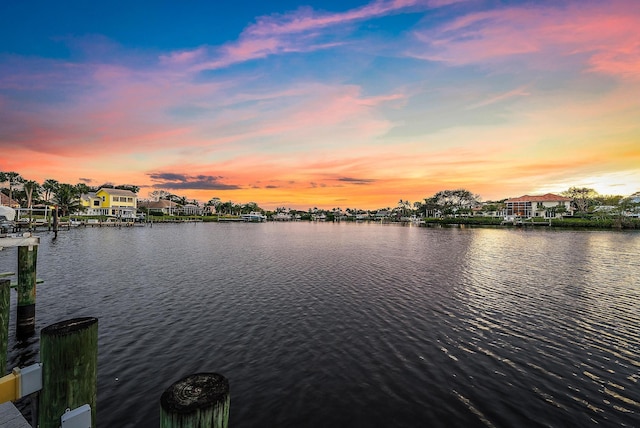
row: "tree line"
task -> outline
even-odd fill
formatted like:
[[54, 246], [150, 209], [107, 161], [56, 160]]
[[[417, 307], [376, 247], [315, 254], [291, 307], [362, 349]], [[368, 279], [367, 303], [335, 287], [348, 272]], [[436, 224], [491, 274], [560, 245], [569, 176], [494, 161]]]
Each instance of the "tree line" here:
[[[26, 179], [16, 172], [0, 172], [1, 192], [25, 208], [41, 203], [57, 205], [65, 215], [82, 209], [80, 199], [81, 195], [96, 191], [101, 188], [112, 188], [129, 190], [137, 194], [141, 188], [134, 185], [115, 185], [108, 183], [98, 186], [90, 186], [85, 183], [72, 184], [59, 182], [54, 179], [47, 179], [41, 184], [35, 181]], [[479, 195], [463, 188], [437, 191], [434, 195], [415, 202], [400, 199], [396, 206], [381, 208], [375, 211], [386, 210], [398, 216], [422, 215], [429, 216], [441, 215], [446, 216], [471, 214], [473, 209], [479, 207], [486, 213], [498, 212], [504, 208], [505, 199], [482, 203]], [[593, 189], [585, 187], [571, 187], [559, 194], [570, 199], [577, 214], [586, 214], [601, 206], [612, 206], [621, 209], [637, 209], [638, 205], [633, 198], [616, 195], [600, 195]], [[256, 202], [238, 203], [231, 201], [223, 202], [219, 197], [213, 197], [202, 205], [206, 207], [213, 207], [216, 212], [224, 214], [242, 214], [254, 211], [265, 212]], [[149, 193], [149, 197], [156, 200], [169, 200], [181, 206], [189, 204], [200, 206], [200, 202], [159, 189]], [[338, 213], [342, 211], [339, 207], [328, 210], [320, 210], [316, 207], [307, 212], [319, 212]], [[367, 213], [370, 211], [347, 207], [346, 212], [352, 214]], [[283, 207], [275, 209], [275, 212], [289, 210]]]
[[101, 188], [116, 188], [125, 190], [129, 190], [135, 193], [139, 192], [139, 187], [132, 185], [114, 185], [107, 183], [100, 186], [90, 186], [85, 183], [70, 184], [68, 183], [61, 183], [54, 179], [47, 179], [41, 184], [33, 180], [26, 179], [16, 172], [4, 172], [0, 171], [0, 185], [5, 186], [1, 190], [9, 199], [14, 201], [24, 208], [31, 208], [35, 205], [40, 204], [52, 204], [58, 206], [64, 215], [78, 211], [82, 209], [80, 201], [81, 195], [96, 191]]

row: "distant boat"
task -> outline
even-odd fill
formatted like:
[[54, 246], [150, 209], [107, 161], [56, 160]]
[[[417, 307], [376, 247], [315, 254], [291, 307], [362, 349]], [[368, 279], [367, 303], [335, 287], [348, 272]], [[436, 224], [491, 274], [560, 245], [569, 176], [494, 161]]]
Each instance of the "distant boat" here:
[[265, 222], [267, 218], [266, 216], [259, 212], [251, 212], [248, 214], [242, 214], [241, 217], [243, 221], [248, 222]]
[[16, 214], [15, 210], [7, 206], [0, 206], [0, 233], [7, 233], [12, 231], [15, 227], [15, 222], [14, 222]]

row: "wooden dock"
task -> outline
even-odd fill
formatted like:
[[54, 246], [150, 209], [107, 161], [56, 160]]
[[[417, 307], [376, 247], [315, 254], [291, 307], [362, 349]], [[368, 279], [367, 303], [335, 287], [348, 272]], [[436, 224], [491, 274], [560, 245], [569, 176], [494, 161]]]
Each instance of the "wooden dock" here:
[[0, 426], [4, 428], [31, 428], [31, 426], [12, 402], [8, 402], [6, 403], [0, 404]]

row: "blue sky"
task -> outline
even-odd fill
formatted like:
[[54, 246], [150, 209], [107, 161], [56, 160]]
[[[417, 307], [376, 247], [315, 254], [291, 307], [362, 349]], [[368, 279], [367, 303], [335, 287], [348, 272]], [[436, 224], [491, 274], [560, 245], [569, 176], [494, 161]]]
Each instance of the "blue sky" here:
[[506, 2], [443, 0], [391, 0], [367, 2], [107, 2], [3, 2], [0, 9], [0, 148], [8, 155], [0, 161], [0, 170], [15, 170], [36, 181], [52, 178], [65, 182], [137, 184], [144, 194], [160, 188], [204, 201], [214, 197], [241, 202], [254, 201], [265, 207], [352, 206], [374, 208], [392, 205], [399, 199], [420, 200], [440, 190], [464, 187], [489, 200], [587, 186], [607, 194], [628, 194], [640, 189], [640, 102], [629, 94], [640, 93], [640, 12], [635, 1]]

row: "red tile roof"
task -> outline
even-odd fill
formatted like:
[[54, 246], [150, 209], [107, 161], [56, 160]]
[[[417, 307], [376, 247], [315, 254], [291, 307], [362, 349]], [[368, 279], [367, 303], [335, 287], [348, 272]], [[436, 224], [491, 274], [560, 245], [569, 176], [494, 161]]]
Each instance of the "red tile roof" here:
[[507, 199], [504, 203], [515, 202], [565, 202], [570, 201], [573, 199], [565, 197], [549, 193], [548, 194], [535, 196], [527, 195], [515, 198]]
[[8, 206], [16, 208], [20, 206], [18, 202], [12, 199], [11, 199], [6, 195], [2, 193], [0, 193], [0, 205]]

